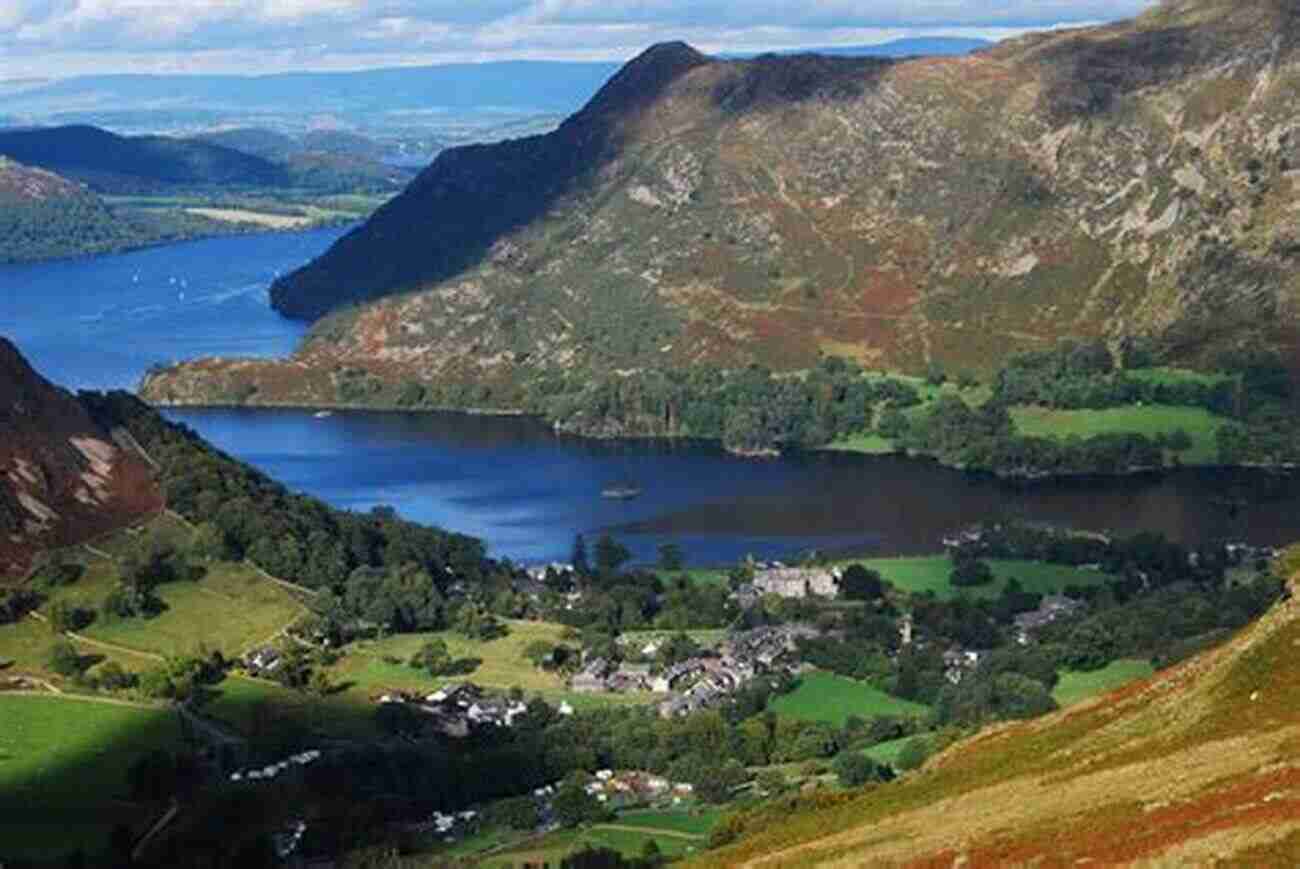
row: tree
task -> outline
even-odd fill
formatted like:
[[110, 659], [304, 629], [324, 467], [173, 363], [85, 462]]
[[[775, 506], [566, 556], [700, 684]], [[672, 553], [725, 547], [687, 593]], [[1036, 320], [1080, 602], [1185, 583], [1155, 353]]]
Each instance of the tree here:
[[76, 648], [71, 642], [62, 639], [56, 641], [51, 647], [48, 654], [48, 659], [51, 670], [59, 675], [67, 677], [79, 676], [83, 671], [84, 667], [82, 660]]
[[832, 767], [841, 785], [845, 787], [859, 787], [871, 781], [878, 781], [883, 778], [882, 771], [876, 762], [859, 751], [850, 749], [839, 753], [832, 762]]
[[197, 525], [195, 529], [190, 547], [191, 554], [200, 561], [216, 561], [226, 559], [229, 555], [225, 534], [215, 523], [208, 521]]
[[659, 545], [658, 550], [658, 563], [661, 570], [668, 572], [673, 572], [681, 570], [684, 564], [683, 554], [680, 546], [672, 542], [666, 542]]
[[492, 820], [516, 830], [525, 831], [535, 829], [539, 824], [541, 819], [536, 801], [530, 795], [497, 801], [491, 806], [490, 815]]
[[957, 587], [969, 587], [983, 585], [990, 583], [994, 580], [994, 575], [990, 566], [984, 561], [974, 558], [959, 558], [954, 565], [954, 568], [950, 574], [950, 583]]
[[608, 578], [614, 576], [620, 567], [632, 557], [630, 551], [607, 533], [599, 538], [595, 547], [595, 553], [596, 567], [601, 576]]
[[607, 811], [597, 799], [586, 791], [582, 778], [578, 776], [573, 776], [564, 781], [557, 790], [552, 805], [555, 818], [562, 826], [573, 827], [583, 823], [602, 820], [607, 815]]
[[590, 571], [590, 567], [588, 558], [587, 547], [583, 535], [579, 533], [575, 537], [571, 553], [570, 561], [575, 571], [580, 575], [587, 575]]
[[56, 600], [50, 604], [46, 611], [49, 627], [56, 633], [74, 632], [88, 626], [94, 618], [94, 612], [76, 606], [65, 600]]
[[915, 736], [902, 746], [896, 758], [895, 763], [899, 770], [908, 771], [920, 768], [930, 754], [930, 742], [925, 736]]
[[1174, 452], [1180, 453], [1190, 449], [1193, 445], [1193, 441], [1187, 432], [1180, 428], [1169, 434], [1167, 441], [1168, 448]]
[[138, 680], [135, 674], [126, 670], [114, 661], [107, 661], [96, 668], [92, 675], [100, 688], [111, 691], [124, 690], [135, 686]]
[[884, 593], [884, 584], [882, 576], [876, 571], [867, 569], [863, 565], [855, 563], [846, 568], [840, 578], [840, 592], [843, 597], [856, 600], [878, 600]]
[[769, 795], [777, 795], [784, 791], [788, 784], [786, 777], [779, 769], [768, 769], [759, 773], [756, 778], [756, 785], [764, 792]]
[[413, 654], [409, 662], [412, 667], [425, 670], [432, 676], [441, 676], [451, 672], [454, 667], [454, 661], [444, 640], [436, 637], [423, 644], [419, 650]]
[[531, 662], [535, 668], [543, 668], [554, 662], [554, 656], [556, 649], [555, 645], [543, 640], [536, 640], [529, 643], [524, 649], [523, 657]]

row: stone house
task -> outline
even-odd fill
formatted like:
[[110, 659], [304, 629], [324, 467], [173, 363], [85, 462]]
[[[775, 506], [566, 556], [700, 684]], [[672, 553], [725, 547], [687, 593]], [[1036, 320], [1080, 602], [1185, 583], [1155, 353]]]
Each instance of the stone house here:
[[839, 590], [838, 576], [830, 570], [822, 568], [774, 568], [757, 571], [752, 584], [759, 594], [774, 594], [786, 598], [802, 598], [812, 595], [827, 597], [836, 597]]

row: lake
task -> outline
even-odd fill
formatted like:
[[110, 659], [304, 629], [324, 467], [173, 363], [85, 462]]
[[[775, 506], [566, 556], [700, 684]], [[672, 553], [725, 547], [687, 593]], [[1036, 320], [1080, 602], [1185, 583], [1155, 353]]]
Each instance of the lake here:
[[[810, 549], [894, 554], [933, 551], [944, 533], [982, 519], [1016, 517], [1111, 531], [1153, 530], [1183, 541], [1237, 539], [1271, 545], [1300, 540], [1300, 478], [1241, 472], [1187, 471], [1142, 478], [1012, 485], [894, 457], [807, 453], [771, 460], [741, 460], [708, 443], [596, 442], [559, 435], [532, 418], [342, 412], [323, 418], [297, 410], [188, 410], [167, 412], [229, 452], [299, 489], [351, 509], [390, 505], [409, 518], [482, 537], [493, 554], [529, 563], [568, 557], [574, 535], [613, 530], [641, 560], [652, 560], [658, 543], [672, 540], [697, 564], [728, 564], [750, 553], [762, 558], [788, 558]], [[271, 280], [323, 251], [343, 230], [335, 229], [298, 234], [267, 234], [190, 242], [125, 254], [0, 268], [0, 332], [12, 338], [47, 377], [74, 388], [131, 388], [151, 364], [201, 355], [283, 355], [291, 351], [305, 328], [272, 312], [266, 292]], [[642, 496], [624, 501], [601, 498], [600, 489], [628, 478], [644, 489]]]

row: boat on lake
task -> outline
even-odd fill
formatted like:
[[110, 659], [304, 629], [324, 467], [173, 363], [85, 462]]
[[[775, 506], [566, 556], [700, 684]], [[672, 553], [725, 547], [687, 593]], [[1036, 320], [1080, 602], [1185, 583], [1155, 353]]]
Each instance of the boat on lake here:
[[642, 488], [635, 483], [629, 481], [607, 484], [601, 491], [601, 498], [617, 500], [628, 500], [640, 496], [643, 492]]
[[323, 419], [328, 418], [333, 416], [333, 411], [327, 410], [322, 410], [313, 414], [314, 419]]

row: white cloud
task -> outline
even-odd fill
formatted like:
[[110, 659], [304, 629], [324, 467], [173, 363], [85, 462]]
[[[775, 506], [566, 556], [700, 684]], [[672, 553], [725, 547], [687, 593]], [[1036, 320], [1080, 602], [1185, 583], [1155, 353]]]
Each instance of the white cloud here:
[[365, 66], [513, 58], [625, 59], [655, 41], [685, 39], [708, 51], [735, 51], [878, 42], [914, 35], [973, 35], [998, 38], [1035, 28], [1127, 17], [1151, 5], [1155, 0], [802, 0], [798, 4], [783, 0], [0, 0], [0, 73], [2, 77], [168, 69], [232, 71], [271, 71], [288, 68], [351, 69]]

